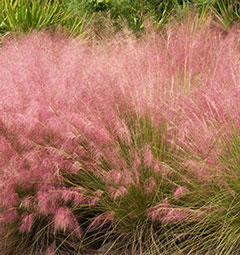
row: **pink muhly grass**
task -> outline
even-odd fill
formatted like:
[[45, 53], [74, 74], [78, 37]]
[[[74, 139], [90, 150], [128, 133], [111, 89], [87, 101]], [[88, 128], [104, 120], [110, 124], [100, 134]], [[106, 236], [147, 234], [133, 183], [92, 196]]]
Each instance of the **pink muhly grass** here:
[[121, 180], [122, 175], [120, 171], [113, 169], [114, 170], [110, 170], [108, 173], [112, 178], [112, 179], [115, 184], [119, 184]]
[[95, 196], [99, 198], [101, 198], [104, 193], [104, 191], [100, 190], [96, 190], [94, 193]]
[[208, 154], [206, 158], [206, 163], [210, 166], [214, 166], [212, 167], [216, 166], [215, 167], [219, 165], [218, 157], [217, 153], [214, 149], [212, 150], [211, 150], [209, 154]]
[[214, 173], [213, 172], [208, 166], [205, 162], [202, 162], [198, 160], [186, 160], [184, 163], [185, 166], [189, 174], [192, 175], [196, 176], [198, 180], [202, 183], [209, 182], [207, 183], [211, 182]]
[[31, 229], [34, 222], [34, 218], [35, 218], [34, 214], [28, 214], [30, 215], [25, 215], [22, 220], [22, 223], [19, 230], [21, 231], [19, 232], [30, 232]]
[[74, 163], [76, 162], [72, 162], [68, 159], [63, 160], [65, 159], [62, 160], [57, 163], [57, 167], [62, 170], [63, 170], [67, 171], [66, 170], [73, 173], [78, 173], [79, 169], [78, 165], [76, 164]]
[[129, 130], [127, 126], [123, 121], [124, 120], [118, 119], [115, 117], [115, 121], [114, 125], [115, 127], [115, 131], [117, 134], [121, 139], [129, 144], [131, 143], [131, 135]]
[[64, 187], [59, 190], [61, 198], [63, 199], [65, 203], [72, 202], [73, 202], [74, 206], [77, 206], [81, 204], [85, 199], [84, 192], [82, 190], [75, 188], [66, 188]]
[[120, 186], [119, 188], [119, 192], [120, 190], [121, 195], [125, 195], [128, 191], [124, 186]]
[[0, 223], [4, 224], [9, 223], [11, 223], [18, 218], [19, 215], [16, 209], [17, 208], [12, 208], [5, 210], [1, 215], [0, 219]]
[[37, 201], [38, 208], [40, 213], [47, 215], [51, 213], [55, 213], [58, 209], [58, 204], [57, 204], [59, 196], [55, 191], [51, 189], [48, 191], [38, 191], [37, 196]]
[[[183, 24], [177, 27], [168, 27], [164, 38], [152, 33], [144, 39], [144, 43], [130, 38], [119, 41], [114, 39], [105, 45], [88, 46], [78, 39], [67, 40], [44, 33], [33, 33], [10, 42], [5, 41], [0, 50], [0, 96], [6, 100], [0, 100], [0, 183], [1, 219], [11, 223], [18, 218], [22, 219], [28, 210], [35, 215], [53, 217], [54, 231], [74, 231], [81, 237], [81, 230], [71, 209], [85, 203], [94, 207], [101, 199], [101, 194], [87, 195], [83, 192], [65, 187], [63, 175], [77, 177], [81, 170], [94, 175], [105, 182], [107, 191], [114, 200], [126, 194], [131, 185], [140, 185], [142, 181], [140, 171], [142, 167], [151, 168], [155, 174], [171, 180], [171, 170], [165, 162], [153, 157], [151, 149], [155, 146], [154, 141], [145, 140], [142, 148], [136, 148], [134, 138], [129, 127], [129, 120], [139, 121], [140, 117], [148, 116], [157, 128], [161, 127], [163, 116], [168, 124], [164, 135], [167, 144], [180, 151], [187, 178], [194, 178], [202, 184], [212, 182], [215, 173], [222, 170], [219, 165], [218, 157], [224, 149], [218, 142], [219, 137], [229, 137], [232, 133], [230, 126], [240, 127], [239, 109], [240, 95], [240, 81], [239, 68], [240, 58], [237, 32], [232, 31], [226, 36], [207, 24], [198, 29], [192, 24]], [[187, 208], [176, 208], [165, 199], [148, 211], [148, 217], [167, 223], [183, 221], [192, 215]], [[113, 212], [105, 212], [96, 217], [89, 226], [94, 228], [104, 222], [111, 223], [114, 218]], [[183, 183], [173, 194], [176, 200], [187, 192]], [[146, 191], [153, 192], [156, 186], [151, 178], [147, 184]], [[228, 185], [219, 180], [219, 186], [231, 192]], [[22, 229], [30, 229], [30, 215]], [[24, 190], [24, 198], [17, 193], [17, 187]], [[126, 146], [121, 148], [121, 142]]]
[[73, 214], [70, 210], [66, 208], [61, 207], [55, 212], [54, 217], [54, 234], [56, 234], [56, 231], [61, 230], [65, 232], [68, 230], [71, 231], [75, 230], [78, 235], [81, 235], [81, 231], [79, 226], [74, 215]]
[[28, 210], [30, 209], [33, 209], [34, 205], [34, 203], [35, 197], [33, 196], [27, 195], [29, 196], [24, 197], [21, 202], [20, 205], [20, 209], [21, 207]]
[[12, 149], [10, 144], [8, 140], [5, 137], [1, 136], [0, 137], [0, 166], [4, 164], [10, 157], [11, 159], [11, 157], [14, 153], [13, 149]]
[[5, 198], [1, 201], [2, 205], [6, 207], [7, 208], [11, 208], [9, 207], [16, 206], [18, 204], [19, 200], [18, 194], [14, 192], [11, 192], [11, 190], [9, 191], [7, 191], [5, 195]]
[[90, 207], [94, 206], [100, 201], [102, 196], [104, 193], [104, 191], [100, 190], [96, 190], [95, 193], [94, 191], [92, 196], [85, 197], [85, 200], [84, 200], [89, 206]]
[[108, 194], [111, 195], [109, 196], [115, 200], [115, 198], [116, 200], [119, 195], [119, 193], [116, 187], [110, 186], [108, 186]]
[[[9, 208], [11, 208], [17, 206], [20, 200], [18, 195], [15, 190], [15, 188], [14, 179], [13, 181], [9, 175], [9, 178], [3, 179], [2, 180], [0, 179], [2, 182], [0, 188], [1, 186], [0, 194], [1, 198], [0, 205], [8, 209]], [[6, 183], [3, 182], [6, 181]]]
[[145, 184], [145, 188], [146, 192], [151, 194], [155, 189], [157, 186], [157, 182], [156, 184], [155, 178], [151, 177], [148, 179], [146, 186]]
[[[8, 46], [8, 64], [15, 55], [14, 66], [11, 68], [23, 74], [21, 82], [29, 80], [36, 84], [40, 95], [44, 95], [47, 100], [53, 102], [57, 108], [63, 108], [59, 102], [64, 102], [65, 110], [75, 105], [82, 106], [76, 100], [85, 96], [84, 104], [89, 99], [93, 106], [90, 109], [96, 111], [95, 106], [103, 102], [103, 97], [106, 97], [106, 91], [100, 87], [104, 80], [105, 87], [109, 86], [111, 82], [118, 83], [126, 97], [129, 99], [129, 103], [136, 98], [135, 103], [142, 107], [149, 106], [149, 101], [153, 110], [154, 117], [158, 116], [157, 109], [159, 104], [154, 104], [154, 96], [156, 101], [167, 93], [165, 89], [162, 96], [160, 87], [157, 95], [152, 92], [150, 87], [145, 88], [146, 84], [154, 84], [157, 72], [159, 79], [160, 86], [164, 80], [166, 86], [170, 86], [170, 82], [175, 73], [184, 70], [185, 65], [192, 75], [188, 79], [197, 80], [196, 84], [200, 83], [210, 76], [211, 72], [206, 72], [210, 66], [216, 79], [218, 70], [214, 64], [217, 57], [217, 53], [222, 51], [221, 47], [214, 47], [219, 45], [219, 38], [216, 32], [212, 32], [208, 26], [198, 30], [192, 28], [186, 32], [184, 26], [177, 29], [169, 29], [167, 32], [168, 37], [167, 46], [161, 38], [155, 36], [155, 39], [149, 37], [144, 44], [138, 44], [132, 40], [126, 41], [124, 45], [112, 41], [108, 51], [101, 51], [97, 46], [95, 52], [100, 52], [97, 59], [93, 57], [92, 50], [74, 41], [69, 42], [58, 40], [53, 40], [49, 35], [32, 35], [23, 39], [17, 43], [17, 55], [12, 45]], [[13, 93], [12, 98], [24, 101], [26, 106], [34, 86], [30, 86], [29, 93], [20, 96]], [[147, 91], [140, 101], [138, 92], [139, 90], [138, 85]], [[95, 86], [86, 88], [84, 85], [78, 91], [79, 84], [84, 84], [88, 81]], [[133, 84], [132, 96], [128, 91], [130, 84], [134, 80], [136, 84]], [[47, 84], [51, 84], [51, 89], [43, 85], [41, 81], [45, 79]], [[234, 40], [230, 39], [228, 40], [234, 47]], [[231, 57], [222, 55], [225, 61]], [[77, 72], [76, 66], [81, 68], [81, 72]], [[122, 92], [114, 89], [113, 94]], [[111, 98], [105, 98], [107, 102], [111, 102]], [[58, 88], [61, 83], [61, 96]], [[28, 47], [30, 53], [24, 52], [27, 48]], [[7, 57], [2, 51], [2, 58]], [[101, 105], [101, 110], [104, 110], [105, 105]], [[93, 91], [92, 99], [88, 98]], [[71, 98], [68, 103], [64, 99]], [[21, 58], [26, 60], [23, 65]], [[96, 98], [102, 93], [102, 98]], [[33, 74], [27, 69], [34, 70]], [[100, 66], [104, 62], [104, 69]], [[101, 116], [105, 119], [108, 116]], [[77, 53], [73, 57], [73, 52]], [[234, 61], [238, 61], [235, 56]], [[107, 66], [108, 73], [105, 72]], [[22, 89], [26, 89], [24, 84]], [[209, 55], [210, 50], [213, 54]], [[118, 70], [122, 70], [120, 74]], [[114, 45], [118, 46], [116, 49]], [[220, 63], [218, 60], [218, 67]]]
[[77, 207], [78, 206], [84, 202], [85, 202], [85, 197], [83, 193], [82, 194], [77, 192], [78, 193], [74, 193], [73, 203], [75, 207], [76, 206]]
[[90, 197], [85, 200], [88, 205], [90, 208], [94, 206], [99, 202], [100, 198], [98, 197]]
[[123, 171], [123, 181], [124, 185], [128, 187], [129, 186], [135, 183], [134, 182], [132, 175], [130, 170], [129, 172], [129, 170], [125, 168]]
[[193, 215], [190, 209], [188, 208], [178, 208], [172, 207], [169, 203], [167, 198], [163, 200], [163, 202], [155, 206], [148, 211], [147, 215], [153, 219], [153, 220], [157, 220], [156, 219], [163, 223], [174, 223], [182, 221], [187, 219]]
[[94, 228], [93, 229], [97, 227], [101, 224], [103, 224], [112, 223], [114, 219], [114, 213], [109, 211], [108, 211], [106, 212], [105, 212], [95, 217], [90, 224], [89, 227], [90, 229]]
[[153, 170], [157, 175], [161, 170], [161, 166], [159, 162], [155, 160], [153, 164]]
[[180, 222], [187, 219], [191, 216], [191, 213], [190, 209], [186, 208], [170, 208], [166, 215], [160, 218], [160, 221], [163, 223], [169, 223], [174, 222], [172, 223]]
[[153, 157], [151, 149], [147, 146], [146, 147], [144, 151], [144, 166], [147, 167], [151, 166], [151, 165], [153, 161]]
[[160, 219], [167, 214], [169, 210], [171, 207], [168, 201], [168, 198], [165, 198], [162, 202], [151, 208], [149, 210], [147, 214], [150, 217], [154, 220], [158, 218], [159, 219]]
[[138, 169], [141, 164], [141, 161], [136, 151], [135, 151], [133, 155], [134, 155], [133, 160], [133, 164], [132, 169], [134, 176], [135, 184], [138, 185], [139, 185], [140, 182], [139, 169]]
[[56, 246], [55, 243], [53, 243], [47, 248], [46, 253], [46, 255], [54, 255], [55, 253]]
[[177, 199], [183, 196], [187, 193], [188, 193], [188, 188], [184, 186], [180, 186], [182, 187], [178, 187], [174, 193], [174, 198]]
[[114, 200], [118, 199], [119, 196], [125, 196], [123, 195], [127, 194], [128, 190], [123, 186], [120, 186], [119, 189], [115, 190], [114, 188], [115, 195], [114, 193], [113, 198]]
[[221, 177], [220, 178], [219, 176], [218, 181], [220, 188], [224, 189], [230, 194], [234, 197], [236, 196], [236, 192], [233, 190], [231, 188], [227, 182]]
[[89, 206], [90, 207], [94, 206], [100, 201], [102, 196], [104, 193], [105, 192], [101, 190], [98, 190], [94, 191], [92, 196], [85, 197], [85, 200], [84, 200]]

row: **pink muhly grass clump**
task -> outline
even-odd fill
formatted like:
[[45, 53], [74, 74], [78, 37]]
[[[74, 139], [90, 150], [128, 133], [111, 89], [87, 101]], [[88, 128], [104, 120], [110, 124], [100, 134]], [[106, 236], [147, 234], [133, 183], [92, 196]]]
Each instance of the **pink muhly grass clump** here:
[[92, 221], [89, 226], [90, 230], [92, 227], [93, 229], [97, 227], [101, 224], [103, 224], [112, 223], [114, 218], [114, 213], [112, 212], [107, 212], [109, 211], [105, 212], [95, 217]]
[[155, 178], [151, 177], [147, 180], [147, 184], [145, 185], [145, 189], [146, 193], [151, 194], [152, 194], [157, 187], [157, 184]]
[[58, 206], [57, 201], [58, 197], [57, 197], [58, 195], [55, 191], [54, 193], [54, 189], [48, 189], [50, 190], [42, 191], [41, 190], [37, 192], [37, 197], [39, 212], [44, 215], [47, 215], [51, 213], [53, 214], [58, 210]]
[[120, 197], [125, 195], [125, 193], [126, 195], [128, 191], [124, 186], [120, 186], [119, 189], [115, 190], [117, 189], [113, 189], [112, 194], [113, 199], [115, 200], [119, 198], [120, 195]]
[[84, 201], [85, 201], [85, 197], [84, 193], [85, 193], [84, 191], [77, 188], [65, 188], [65, 187], [60, 190], [59, 190], [61, 198], [67, 203], [68, 202], [73, 202], [74, 206], [78, 206], [79, 205]]
[[161, 219], [161, 217], [165, 215], [168, 211], [168, 210], [170, 207], [170, 205], [168, 201], [168, 198], [165, 198], [162, 203], [160, 203], [155, 206], [149, 210], [148, 215], [148, 216], [152, 218], [153, 220], [157, 218]]
[[178, 187], [174, 193], [174, 198], [177, 199], [183, 196], [187, 193], [188, 193], [188, 188], [184, 186], [180, 186], [182, 187]]
[[34, 205], [34, 200], [35, 200], [34, 196], [33, 196], [27, 195], [29, 196], [24, 197], [24, 200], [23, 198], [20, 205], [20, 209], [22, 207], [25, 209], [32, 209]]
[[12, 208], [8, 209], [3, 211], [5, 212], [1, 213], [0, 222], [2, 224], [11, 223], [15, 221], [18, 217], [18, 213], [16, 209], [17, 208]]
[[165, 224], [184, 222], [188, 220], [189, 219], [196, 219], [202, 216], [203, 214], [199, 211], [194, 211], [187, 207], [179, 207], [172, 205], [168, 202], [168, 198], [165, 198], [162, 202], [153, 207], [148, 210], [147, 215], [153, 220], [157, 220], [162, 223]]
[[169, 223], [173, 222], [174, 223], [183, 221], [187, 219], [191, 216], [191, 213], [190, 209], [186, 208], [172, 208], [168, 210], [167, 214], [160, 219], [161, 222], [164, 223]]
[[65, 232], [67, 230], [71, 231], [75, 231], [80, 237], [81, 235], [81, 230], [75, 217], [70, 210], [66, 208], [61, 207], [55, 212], [54, 217], [54, 233], [57, 234], [55, 233], [59, 230], [61, 230]]
[[22, 232], [30, 232], [31, 229], [34, 221], [35, 216], [33, 215], [35, 214], [30, 214], [25, 216], [24, 216], [22, 220], [22, 223], [19, 229], [21, 233]]
[[144, 153], [144, 166], [147, 167], [151, 166], [153, 159], [152, 151], [147, 147], [149, 146], [146, 146]]
[[[90, 46], [78, 39], [67, 40], [46, 33], [32, 34], [24, 36], [13, 42], [5, 42], [0, 51], [0, 96], [5, 99], [0, 102], [0, 183], [1, 219], [12, 222], [19, 217], [22, 221], [19, 231], [30, 231], [34, 217], [47, 217], [53, 222], [55, 235], [59, 232], [75, 231], [81, 237], [82, 233], [73, 208], [82, 208], [89, 210], [98, 205], [106, 192], [116, 202], [123, 200], [125, 196], [131, 196], [131, 188], [143, 189], [144, 199], [156, 191], [157, 197], [158, 179], [164, 179], [163, 183], [189, 180], [176, 190], [176, 185], [165, 186], [174, 194], [175, 202], [188, 191], [187, 184], [193, 180], [202, 184], [211, 182], [216, 174], [223, 170], [219, 164], [219, 156], [224, 149], [218, 141], [218, 137], [227, 137], [231, 135], [233, 125], [240, 130], [239, 106], [240, 98], [240, 79], [239, 70], [240, 58], [236, 30], [224, 35], [207, 24], [199, 29], [187, 23], [176, 27], [169, 27], [164, 36], [158, 36], [153, 32], [140, 42], [131, 38], [118, 40], [114, 39], [103, 45]], [[186, 220], [193, 215], [189, 208], [174, 206], [166, 199], [149, 210], [148, 216], [163, 223], [174, 223]], [[104, 222], [113, 223], [116, 217], [107, 207], [105, 212], [95, 217], [89, 227], [93, 228]], [[173, 152], [181, 158], [180, 167], [168, 156]], [[145, 117], [151, 120], [152, 126], [140, 126], [140, 120]], [[93, 175], [94, 181], [88, 182], [80, 178]], [[163, 120], [167, 122], [166, 129], [162, 131]], [[154, 136], [160, 132], [163, 141], [156, 141], [160, 136]], [[81, 187], [83, 182], [86, 192], [73, 186]], [[100, 187], [92, 185], [95, 180]], [[186, 174], [187, 178], [178, 177]], [[157, 128], [155, 133], [149, 131]], [[183, 168], [185, 172], [178, 174]]]
[[109, 175], [109, 178], [110, 176], [112, 180], [110, 180], [116, 184], [119, 184], [121, 180], [121, 175], [122, 175], [120, 171], [113, 169], [114, 170], [110, 170], [107, 175]]
[[2, 205], [7, 208], [10, 208], [16, 206], [18, 204], [19, 200], [18, 194], [16, 193], [14, 189], [14, 185], [10, 183], [6, 185], [5, 184], [5, 188], [2, 184], [0, 195], [1, 193], [1, 205]]

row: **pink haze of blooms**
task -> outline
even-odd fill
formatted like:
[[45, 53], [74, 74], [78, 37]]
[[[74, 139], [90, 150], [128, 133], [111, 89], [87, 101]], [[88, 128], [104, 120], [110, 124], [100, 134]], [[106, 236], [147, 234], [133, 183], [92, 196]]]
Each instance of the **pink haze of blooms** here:
[[[143, 148], [130, 150], [128, 159], [122, 156], [118, 138], [132, 146], [131, 133], [127, 125], [127, 115], [140, 116], [148, 114], [156, 127], [160, 127], [162, 119], [167, 120], [168, 126], [165, 136], [169, 145], [176, 149], [183, 147], [193, 157], [184, 161], [190, 179], [194, 176], [204, 182], [212, 178], [211, 168], [219, 168], [217, 156], [224, 148], [215, 146], [216, 137], [232, 135], [229, 126], [234, 126], [239, 131], [240, 76], [239, 71], [240, 57], [237, 32], [233, 29], [227, 36], [207, 25], [195, 30], [190, 24], [184, 24], [176, 28], [170, 27], [162, 37], [151, 32], [141, 43], [129, 37], [125, 39], [116, 38], [103, 45], [90, 46], [79, 39], [64, 39], [44, 33], [33, 33], [27, 36], [23, 36], [16, 41], [5, 41], [0, 51], [0, 96], [5, 100], [0, 100], [0, 186], [1, 216], [2, 221], [13, 221], [19, 217], [22, 221], [21, 231], [28, 231], [33, 221], [33, 216], [49, 216], [54, 222], [55, 232], [59, 229], [65, 230], [80, 229], [71, 208], [82, 204], [92, 206], [100, 200], [101, 196], [94, 200], [82, 190], [66, 190], [61, 173], [65, 171], [74, 174], [81, 169], [96, 169], [96, 175], [106, 182], [109, 193], [115, 200], [127, 194], [127, 188], [131, 185], [141, 185], [141, 177], [139, 172], [143, 167], [151, 169], [157, 174], [168, 175], [151, 151], [151, 145], [144, 144]], [[165, 220], [187, 218], [188, 212], [168, 209], [161, 218]], [[18, 196], [17, 186], [27, 191], [35, 190], [34, 195]], [[146, 184], [147, 193], [155, 190], [156, 183], [150, 178]], [[109, 175], [99, 164], [100, 160], [105, 160], [110, 166]], [[18, 206], [33, 213], [23, 217], [17, 211]], [[174, 191], [176, 199], [185, 193], [184, 188]], [[87, 142], [88, 150], [79, 145]]]

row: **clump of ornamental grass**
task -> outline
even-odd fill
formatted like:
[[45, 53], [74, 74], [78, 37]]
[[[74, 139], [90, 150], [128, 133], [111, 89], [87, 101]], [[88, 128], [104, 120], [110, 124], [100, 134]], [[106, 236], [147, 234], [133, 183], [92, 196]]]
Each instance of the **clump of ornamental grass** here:
[[[185, 91], [186, 95], [181, 95], [177, 101], [177, 105], [175, 111], [180, 115], [178, 124], [179, 130], [178, 144], [189, 154], [189, 159], [185, 161], [190, 174], [195, 176], [211, 187], [212, 191], [207, 196], [206, 201], [210, 209], [206, 217], [192, 228], [189, 233], [199, 233], [181, 244], [182, 250], [189, 254], [200, 252], [207, 253], [214, 249], [214, 254], [235, 254], [239, 252], [239, 241], [238, 210], [238, 189], [236, 184], [238, 179], [237, 166], [237, 148], [239, 132], [239, 73], [236, 69], [237, 63], [239, 63], [239, 51], [236, 34], [236, 30], [232, 30], [228, 35], [224, 35], [221, 40], [221, 46], [217, 51], [211, 50], [210, 53], [215, 61], [213, 67], [208, 61], [208, 66], [211, 74], [205, 75], [203, 82], [199, 84], [195, 81], [196, 86]], [[229, 66], [228, 59], [232, 58]]]
[[201, 222], [197, 227], [204, 233], [204, 239], [195, 237], [192, 241], [187, 243], [185, 249], [188, 251], [195, 252], [199, 249], [206, 253], [211, 249], [214, 248], [214, 254], [235, 254], [239, 253], [239, 240], [240, 236], [239, 219], [239, 154], [239, 121], [236, 115], [236, 119], [229, 118], [231, 121], [227, 123], [229, 129], [223, 133], [212, 149], [211, 155], [207, 157], [206, 162], [210, 169], [214, 169], [215, 173], [210, 183], [215, 186], [215, 190], [210, 202], [211, 208], [211, 213], [208, 214], [205, 222]]
[[[191, 192], [191, 183], [187, 182], [179, 171], [181, 164], [179, 160], [165, 141], [165, 124], [161, 129], [154, 127], [151, 121], [146, 117], [131, 117], [129, 112], [125, 124], [123, 120], [123, 116], [121, 116], [122, 133], [114, 135], [116, 140], [110, 139], [111, 130], [95, 130], [93, 126], [84, 127], [82, 122], [70, 123], [73, 129], [72, 138], [67, 140], [60, 146], [55, 143], [54, 134], [45, 129], [43, 122], [42, 132], [46, 134], [41, 141], [38, 137], [31, 137], [32, 148], [29, 144], [29, 152], [23, 153], [27, 158], [17, 157], [15, 152], [12, 161], [22, 162], [16, 173], [13, 162], [2, 177], [8, 179], [8, 184], [4, 183], [6, 189], [1, 191], [3, 213], [2, 218], [3, 227], [12, 231], [12, 233], [6, 231], [5, 236], [9, 235], [13, 238], [9, 253], [19, 253], [28, 248], [28, 253], [54, 249], [62, 254], [65, 249], [72, 252], [94, 247], [96, 248], [104, 242], [112, 242], [112, 248], [130, 251], [136, 253], [147, 249], [160, 227], [161, 243], [166, 241], [166, 236], [163, 236], [163, 225], [175, 226], [181, 221], [188, 222], [196, 221], [201, 215], [201, 202], [192, 200], [192, 204], [187, 207], [180, 199]], [[11, 145], [10, 141], [1, 136], [1, 140], [5, 153]], [[169, 231], [169, 238], [174, 239], [175, 227]], [[163, 250], [170, 245], [166, 243], [157, 248]], [[157, 229], [152, 222], [161, 222]], [[98, 131], [98, 140], [94, 134]], [[61, 119], [61, 124], [67, 120]], [[196, 203], [197, 209], [193, 207]], [[150, 241], [148, 235], [152, 236]], [[94, 132], [90, 132], [92, 128]]]
[[[237, 206], [233, 208], [237, 190], [228, 169], [233, 155], [238, 154], [232, 147], [232, 124], [238, 127], [239, 78], [238, 69], [239, 59], [237, 34], [234, 30], [228, 35], [222, 34], [207, 23], [199, 28], [195, 22], [188, 21], [175, 27], [169, 27], [164, 37], [153, 33], [140, 41], [128, 37], [112, 39], [102, 44], [89, 45], [80, 39], [69, 40], [44, 33], [32, 34], [4, 44], [0, 51], [0, 94], [5, 100], [0, 101], [0, 200], [1, 238], [7, 242], [6, 254], [73, 254], [100, 248], [104, 244], [109, 244], [109, 251], [115, 249], [119, 253], [142, 254], [146, 252], [153, 254], [167, 254], [217, 251], [219, 255], [229, 248], [231, 253], [238, 250], [238, 238], [229, 238], [238, 230]], [[223, 230], [222, 219], [227, 225]]]
[[[214, 145], [210, 146], [208, 151], [202, 151], [198, 150], [199, 140], [194, 142], [194, 146], [188, 147], [185, 151], [191, 151], [191, 161], [187, 160], [186, 165], [189, 170], [191, 175], [194, 175], [206, 185], [206, 197], [202, 197], [205, 202], [204, 216], [196, 223], [187, 230], [187, 238], [178, 244], [178, 249], [185, 254], [194, 254], [200, 252], [204, 254], [237, 254], [239, 251], [239, 190], [239, 129], [236, 127], [239, 126], [238, 119], [232, 119], [229, 115], [229, 120], [219, 126], [213, 124], [211, 128], [218, 128], [218, 133], [221, 129], [221, 135], [215, 135]], [[223, 130], [223, 125], [227, 125], [228, 129]], [[207, 134], [202, 131], [204, 137]], [[194, 159], [194, 155], [198, 155], [197, 158]]]

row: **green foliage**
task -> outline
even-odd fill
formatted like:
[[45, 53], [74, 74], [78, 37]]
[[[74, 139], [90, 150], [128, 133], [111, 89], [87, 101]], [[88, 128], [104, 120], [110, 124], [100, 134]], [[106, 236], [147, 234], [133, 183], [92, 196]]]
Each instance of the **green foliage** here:
[[33, 29], [39, 30], [50, 27], [56, 29], [60, 25], [69, 29], [70, 35], [74, 35], [83, 33], [85, 25], [89, 22], [91, 18], [85, 10], [81, 10], [83, 11], [77, 15], [65, 3], [60, 1], [44, 0], [29, 1], [25, 0], [15, 1], [2, 0], [0, 3], [1, 14], [0, 19], [0, 33], [3, 34], [12, 31], [19, 31], [25, 33], [30, 31]]
[[0, 0], [0, 33], [4, 34], [11, 31], [27, 32], [33, 29], [39, 30], [43, 28], [50, 27], [54, 30], [60, 25], [68, 30], [70, 35], [80, 35], [86, 32], [89, 25], [94, 24], [98, 32], [104, 29], [104, 25], [109, 18], [111, 25], [117, 31], [126, 26], [134, 33], [138, 33], [144, 31], [146, 21], [150, 20], [159, 28], [161, 28], [172, 20], [186, 17], [188, 13], [193, 11], [198, 13], [200, 22], [204, 22], [211, 13], [216, 17], [217, 21], [221, 23], [224, 29], [227, 29], [240, 19], [240, 5], [238, 1], [232, 0], [222, 0], [218, 1], [214, 0], [175, 0], [171, 1], [161, 0], [69, 0], [60, 1], [46, 0], [22, 0], [18, 1], [12, 0]]
[[216, 17], [220, 22], [225, 30], [229, 29], [233, 23], [239, 20], [240, 16], [240, 2], [235, 0], [218, 0], [220, 1], [216, 1], [214, 5], [214, 13]]

